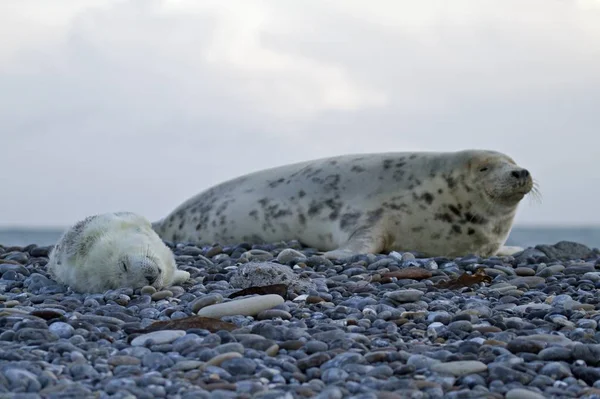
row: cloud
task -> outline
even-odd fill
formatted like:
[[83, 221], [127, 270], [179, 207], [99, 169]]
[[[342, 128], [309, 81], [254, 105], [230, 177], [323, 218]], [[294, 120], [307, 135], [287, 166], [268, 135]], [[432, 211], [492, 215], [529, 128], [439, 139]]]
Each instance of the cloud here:
[[159, 218], [189, 196], [215, 183], [250, 171], [311, 158], [354, 152], [401, 150], [452, 150], [470, 147], [494, 148], [508, 153], [534, 171], [544, 190], [543, 205], [522, 207], [520, 222], [586, 222], [594, 210], [593, 202], [574, 197], [573, 190], [584, 190], [592, 198], [600, 193], [591, 163], [599, 141], [594, 128], [600, 121], [595, 105], [600, 101], [600, 52], [600, 8], [597, 1], [564, 2], [559, 0], [495, 1], [418, 2], [383, 0], [367, 3], [358, 0], [252, 1], [133, 0], [55, 1], [52, 6], [40, 0], [12, 0], [0, 3], [0, 35], [13, 39], [0, 42], [0, 134], [5, 150], [0, 160], [0, 169], [10, 171], [0, 182], [7, 189], [0, 197], [0, 220], [5, 224], [66, 224], [92, 213], [121, 209], [137, 210], [152, 219]]

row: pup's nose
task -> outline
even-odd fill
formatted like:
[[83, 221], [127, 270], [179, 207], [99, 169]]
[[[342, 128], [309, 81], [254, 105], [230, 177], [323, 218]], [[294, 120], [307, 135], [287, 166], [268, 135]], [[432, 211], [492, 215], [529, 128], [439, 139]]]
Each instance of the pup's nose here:
[[511, 172], [511, 175], [516, 178], [519, 179], [524, 179], [528, 177], [529, 177], [530, 174], [528, 170], [524, 169], [519, 169], [521, 170], [516, 170]]
[[145, 275], [146, 280], [147, 280], [149, 285], [153, 284], [156, 280], [157, 279], [157, 275], [153, 274], [149, 274]]

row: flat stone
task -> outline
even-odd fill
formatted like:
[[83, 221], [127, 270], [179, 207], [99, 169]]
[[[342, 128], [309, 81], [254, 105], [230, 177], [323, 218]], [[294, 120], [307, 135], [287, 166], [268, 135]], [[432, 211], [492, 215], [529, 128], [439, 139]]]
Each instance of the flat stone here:
[[510, 284], [517, 286], [521, 284], [525, 284], [530, 287], [534, 287], [540, 284], [541, 284], [545, 283], [545, 278], [537, 276], [526, 276], [524, 277], [517, 277], [510, 280], [509, 279]]
[[131, 341], [131, 346], [144, 346], [147, 342], [151, 340], [156, 345], [171, 343], [177, 339], [186, 335], [186, 331], [182, 330], [162, 330], [152, 332], [138, 336]]
[[515, 388], [508, 391], [505, 396], [505, 399], [545, 399], [545, 395], [530, 390], [519, 388]]
[[199, 310], [197, 314], [200, 316], [206, 317], [219, 318], [225, 316], [243, 315], [244, 316], [254, 316], [263, 311], [272, 308], [285, 302], [281, 296], [274, 294], [270, 294], [266, 295], [262, 295], [225, 302], [204, 307]]
[[460, 377], [466, 375], [482, 372], [487, 370], [487, 365], [479, 361], [474, 361], [467, 360], [463, 361], [454, 361], [450, 362], [433, 364], [430, 370], [440, 373], [452, 374], [456, 377]]
[[531, 303], [529, 304], [519, 305], [512, 309], [515, 310], [513, 311], [524, 313], [528, 311], [529, 310], [547, 310], [552, 309], [552, 306], [548, 304], [542, 303]]
[[216, 366], [220, 366], [224, 361], [243, 357], [243, 355], [238, 352], [228, 352], [216, 356], [211, 359], [207, 362], [206, 363], [207, 366], [211, 365]]

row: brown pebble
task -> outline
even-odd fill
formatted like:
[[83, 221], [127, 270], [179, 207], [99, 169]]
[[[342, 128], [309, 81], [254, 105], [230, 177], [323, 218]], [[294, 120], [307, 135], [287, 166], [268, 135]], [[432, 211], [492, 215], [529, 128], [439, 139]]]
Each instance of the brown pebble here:
[[274, 344], [265, 350], [265, 354], [266, 354], [271, 357], [276, 356], [279, 351], [280, 347], [278, 346], [280, 345]]
[[514, 269], [516, 275], [521, 276], [534, 276], [536, 271], [531, 268], [527, 267], [518, 267]]
[[318, 296], [315, 296], [311, 295], [306, 298], [306, 303], [313, 304], [322, 302], [326, 301], [324, 299]]
[[289, 350], [296, 350], [300, 348], [305, 345], [305, 342], [300, 340], [288, 340], [290, 341], [285, 341], [280, 344], [280, 348], [282, 349]]
[[428, 270], [423, 268], [417, 267], [408, 267], [400, 270], [388, 272], [382, 275], [385, 278], [410, 279], [419, 280], [426, 279], [432, 277], [432, 273]]
[[318, 367], [327, 361], [331, 359], [331, 356], [327, 353], [320, 352], [298, 360], [296, 366], [301, 370], [305, 370], [314, 367]]
[[56, 311], [45, 309], [39, 309], [32, 311], [30, 314], [37, 317], [41, 318], [45, 320], [51, 320], [56, 318], [60, 319], [63, 318], [63, 314], [60, 313]]
[[164, 291], [159, 291], [151, 295], [151, 297], [153, 301], [157, 301], [168, 298], [173, 296], [173, 294], [171, 291], [167, 290], [162, 290]]
[[223, 249], [220, 245], [216, 245], [208, 250], [204, 256], [210, 258], [222, 253]]
[[488, 339], [490, 340], [485, 340], [483, 343], [483, 345], [496, 346], [501, 346], [503, 347], [507, 345], [507, 343], [505, 342], [492, 339]]
[[230, 359], [239, 358], [243, 357], [243, 355], [238, 352], [228, 352], [221, 354], [214, 357], [207, 362], [206, 363], [207, 366], [210, 365], [218, 366], [225, 361]]
[[370, 363], [376, 363], [385, 361], [388, 355], [388, 353], [383, 351], [375, 351], [377, 352], [372, 352], [368, 353], [364, 356], [365, 360]]

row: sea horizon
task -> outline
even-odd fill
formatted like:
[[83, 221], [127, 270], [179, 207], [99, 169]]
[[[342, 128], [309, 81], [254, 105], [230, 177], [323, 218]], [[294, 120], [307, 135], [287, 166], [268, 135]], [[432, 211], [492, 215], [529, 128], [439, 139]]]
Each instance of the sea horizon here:
[[[588, 225], [580, 224], [515, 224], [505, 245], [531, 247], [542, 244], [551, 245], [561, 241], [571, 241], [580, 243], [593, 248], [600, 248], [600, 224], [592, 224]], [[34, 244], [41, 246], [53, 245], [68, 227], [52, 226], [0, 226], [0, 246], [23, 246]]]

